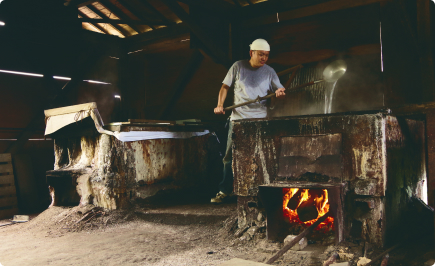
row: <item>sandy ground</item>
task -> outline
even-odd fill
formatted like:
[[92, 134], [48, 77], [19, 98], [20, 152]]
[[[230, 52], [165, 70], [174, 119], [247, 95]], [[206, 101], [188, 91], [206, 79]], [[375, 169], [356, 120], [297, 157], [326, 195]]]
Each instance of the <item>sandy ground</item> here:
[[[240, 258], [253, 261], [264, 262], [273, 255], [282, 247], [282, 243], [276, 243], [264, 239], [264, 234], [259, 234], [250, 240], [237, 239], [230, 231], [235, 219], [236, 204], [213, 205], [207, 204], [182, 204], [174, 206], [149, 206], [126, 211], [115, 211], [109, 212], [101, 209], [88, 207], [84, 208], [51, 207], [28, 222], [0, 227], [0, 264], [4, 266], [29, 265], [181, 265], [218, 265], [233, 258]], [[334, 250], [354, 255], [351, 265], [356, 265], [356, 260], [364, 248], [360, 244], [347, 243], [339, 246], [312, 244], [301, 251], [290, 251], [273, 265], [320, 265]], [[402, 249], [388, 265], [422, 265], [433, 256], [434, 253], [417, 246], [413, 254], [419, 258], [410, 258]], [[9, 221], [3, 220], [0, 225]]]

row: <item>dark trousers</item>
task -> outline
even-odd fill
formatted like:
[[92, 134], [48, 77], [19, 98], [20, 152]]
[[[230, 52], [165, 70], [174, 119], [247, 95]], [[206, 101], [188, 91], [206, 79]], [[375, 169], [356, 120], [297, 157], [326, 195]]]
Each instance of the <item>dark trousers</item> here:
[[232, 161], [232, 133], [233, 123], [231, 120], [229, 123], [228, 137], [226, 151], [223, 161], [224, 166], [223, 169], [223, 178], [220, 184], [219, 185], [219, 190], [224, 193], [228, 195], [232, 193], [233, 189], [233, 182], [234, 176], [233, 178]]

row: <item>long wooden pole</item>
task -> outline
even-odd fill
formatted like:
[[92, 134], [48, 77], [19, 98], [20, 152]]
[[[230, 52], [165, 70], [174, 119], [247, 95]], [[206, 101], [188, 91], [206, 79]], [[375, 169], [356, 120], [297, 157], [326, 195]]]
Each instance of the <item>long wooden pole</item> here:
[[274, 262], [291, 248], [297, 243], [304, 237], [311, 233], [314, 229], [328, 217], [333, 213], [329, 212], [323, 216], [319, 218], [316, 222], [307, 228], [300, 234], [289, 243], [287, 244], [279, 251], [272, 257], [265, 263], [267, 264], [271, 264]]
[[[262, 101], [263, 100], [270, 98], [276, 95], [276, 93], [272, 93], [262, 97], [257, 97], [256, 99], [239, 104], [231, 106], [224, 108], [224, 111], [226, 111], [242, 106], [253, 103]], [[286, 89], [286, 92], [291, 91], [297, 90], [303, 88], [320, 82], [324, 82], [324, 80], [319, 80], [317, 81], [313, 81], [303, 84], [297, 86], [292, 88]]]

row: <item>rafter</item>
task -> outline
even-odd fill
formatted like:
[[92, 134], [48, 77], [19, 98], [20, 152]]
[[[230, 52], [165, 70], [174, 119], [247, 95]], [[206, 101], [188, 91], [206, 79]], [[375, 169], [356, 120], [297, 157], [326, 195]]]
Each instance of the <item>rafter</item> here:
[[[109, 1], [102, 0], [98, 2], [102, 5], [114, 15], [120, 19], [123, 20], [131, 20], [130, 17], [129, 17], [122, 12], [116, 12], [120, 10], [114, 5], [109, 2]], [[137, 33], [141, 33], [140, 29], [136, 26], [134, 25], [129, 26], [137, 32]], [[106, 15], [105, 17], [107, 17]]]
[[86, 22], [91, 24], [98, 29], [104, 33], [108, 35], [110, 35], [110, 33], [103, 27], [97, 24], [98, 23], [103, 23], [101, 22], [90, 22], [84, 21], [82, 20], [86, 20], [87, 16], [82, 12], [79, 9], [78, 12], [79, 16], [83, 17], [78, 19], [82, 21], [82, 22]]
[[[134, 8], [127, 3], [126, 1], [118, 0], [118, 4], [119, 3], [127, 10], [136, 17], [145, 22], [147, 22], [147, 26], [148, 24], [153, 30], [156, 29], [154, 25], [152, 25], [152, 22], [147, 19], [147, 18], [138, 12], [135, 11], [135, 8]], [[107, 2], [111, 3], [107, 0], [103, 1], [106, 2]]]
[[[117, 24], [111, 24], [110, 22], [110, 26], [111, 25], [115, 28], [122, 34], [125, 36], [131, 36], [132, 34], [122, 27]], [[86, 6], [93, 12], [102, 18], [108, 17], [104, 14], [104, 13], [99, 10], [94, 6], [92, 5]], [[138, 31], [135, 29], [134, 29], [134, 30]]]
[[[148, 25], [148, 23], [143, 21], [135, 20], [125, 20], [119, 19], [121, 20], [105, 18], [101, 19], [95, 18], [91, 18], [85, 17], [87, 18], [81, 18], [78, 20], [82, 22], [93, 23], [99, 23], [118, 24], [137, 25]], [[163, 22], [162, 25], [164, 25]]]
[[147, 43], [159, 40], [165, 38], [174, 38], [179, 36], [188, 34], [190, 33], [189, 29], [185, 23], [181, 23], [171, 26], [161, 28], [136, 35], [126, 38], [126, 41], [131, 45], [137, 44], [139, 45], [143, 43]]

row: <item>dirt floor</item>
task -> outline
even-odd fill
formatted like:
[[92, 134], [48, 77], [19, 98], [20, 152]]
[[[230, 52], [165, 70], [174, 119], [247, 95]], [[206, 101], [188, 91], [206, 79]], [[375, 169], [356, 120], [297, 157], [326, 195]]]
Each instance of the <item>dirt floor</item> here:
[[[259, 228], [242, 233], [237, 231], [236, 203], [217, 205], [204, 203], [155, 204], [123, 211], [109, 211], [91, 206], [83, 207], [52, 207], [41, 213], [33, 216], [29, 222], [3, 226], [10, 220], [0, 220], [0, 266], [30, 265], [178, 265], [218, 265], [233, 258], [239, 258], [259, 262], [265, 262], [277, 252], [284, 244], [266, 240], [264, 229]], [[364, 242], [345, 242], [337, 246], [327, 243], [311, 243], [301, 251], [290, 250], [273, 265], [290, 265], [294, 266], [321, 265], [336, 251], [339, 255], [337, 262], [350, 260], [350, 265], [355, 265], [364, 252]], [[389, 265], [407, 266], [430, 265], [430, 260], [435, 258], [434, 246], [417, 241], [409, 245], [405, 245], [390, 253]], [[372, 258], [381, 253], [382, 250], [367, 249], [367, 257]], [[380, 266], [380, 261], [374, 264]]]

